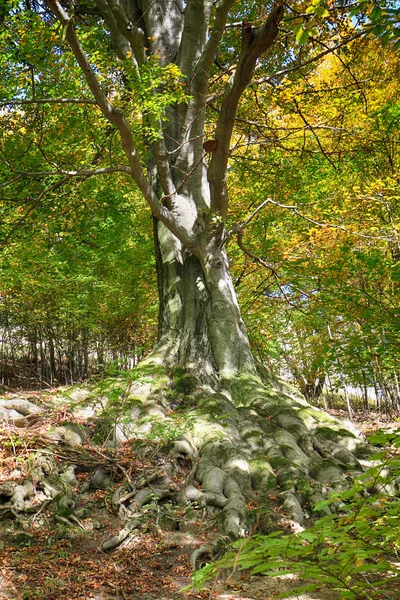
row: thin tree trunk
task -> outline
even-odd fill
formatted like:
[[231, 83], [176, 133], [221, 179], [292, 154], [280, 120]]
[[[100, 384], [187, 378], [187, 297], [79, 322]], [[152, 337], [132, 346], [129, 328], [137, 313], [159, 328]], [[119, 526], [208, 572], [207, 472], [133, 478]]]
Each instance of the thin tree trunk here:
[[50, 368], [50, 384], [53, 385], [56, 377], [56, 367], [55, 354], [54, 339], [53, 339], [51, 330], [49, 328], [48, 332], [49, 346]]
[[363, 394], [364, 402], [364, 409], [368, 411], [369, 411], [368, 391], [368, 388], [366, 375], [364, 370], [362, 370], [363, 380], [363, 388], [364, 396]]
[[[343, 373], [342, 368], [341, 362], [337, 354], [336, 354], [335, 358], [338, 366], [340, 380], [344, 391], [345, 399], [349, 416], [350, 420], [352, 418], [353, 414], [353, 413], [349, 398], [346, 384]], [[331, 342], [333, 342], [333, 338], [331, 330], [329, 323], [327, 326], [328, 328], [328, 332]]]
[[395, 393], [396, 401], [396, 411], [399, 412], [400, 410], [400, 391], [399, 380], [396, 371], [394, 371], [394, 376], [396, 395]]

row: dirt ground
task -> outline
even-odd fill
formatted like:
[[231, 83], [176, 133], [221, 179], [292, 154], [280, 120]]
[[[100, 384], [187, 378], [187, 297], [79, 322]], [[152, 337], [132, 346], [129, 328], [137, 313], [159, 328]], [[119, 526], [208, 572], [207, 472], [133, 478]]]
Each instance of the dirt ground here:
[[[117, 550], [110, 556], [98, 550], [105, 531], [93, 537], [72, 532], [67, 536], [49, 532], [45, 534], [34, 530], [33, 536], [25, 548], [15, 547], [11, 540], [3, 544], [0, 561], [0, 598], [10, 600], [31, 600], [35, 599], [52, 600], [64, 599], [107, 600], [115, 599], [128, 600], [181, 600], [194, 598], [220, 600], [266, 600], [275, 598], [284, 591], [294, 590], [300, 582], [287, 576], [276, 578], [253, 576], [248, 579], [243, 575], [237, 574], [222, 578], [203, 591], [182, 593], [181, 589], [189, 584], [191, 572], [189, 558], [191, 551], [202, 541], [194, 535], [180, 532], [167, 532], [161, 537], [150, 534], [138, 536], [123, 548]], [[322, 590], [317, 593], [290, 596], [290, 600], [335, 600], [338, 596]]]

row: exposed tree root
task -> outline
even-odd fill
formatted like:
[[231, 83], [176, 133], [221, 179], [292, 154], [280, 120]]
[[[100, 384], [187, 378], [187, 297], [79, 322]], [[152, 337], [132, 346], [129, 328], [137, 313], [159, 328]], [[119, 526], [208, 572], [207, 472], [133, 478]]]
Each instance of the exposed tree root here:
[[[121, 531], [102, 543], [102, 549], [109, 553], [123, 544], [146, 522], [150, 506], [157, 526], [172, 528], [180, 526], [168, 513], [169, 507], [177, 505], [221, 517], [220, 529], [222, 534], [197, 549], [192, 557], [192, 567], [198, 566], [204, 556], [216, 557], [228, 541], [247, 535], [258, 527], [265, 532], [282, 526], [282, 522], [297, 527], [305, 526], [314, 513], [313, 506], [332, 491], [344, 489], [353, 477], [368, 466], [368, 449], [362, 437], [350, 424], [339, 421], [310, 406], [295, 389], [279, 381], [249, 375], [226, 380], [216, 389], [199, 385], [195, 377], [181, 370], [175, 377], [154, 365], [146, 366], [133, 383], [111, 382], [105, 393], [104, 388], [94, 390], [87, 401], [101, 403], [103, 410], [97, 417], [95, 433], [109, 449], [102, 449], [89, 439], [89, 429], [72, 427], [65, 424], [36, 440], [37, 445], [47, 448], [37, 452], [28, 475], [20, 482], [9, 481], [0, 486], [0, 519], [22, 518], [24, 513], [51, 508], [55, 522], [86, 529], [76, 503], [76, 497], [113, 487], [109, 508], [123, 523]], [[132, 439], [135, 451], [143, 466], [139, 474], [131, 471], [118, 450], [120, 442]], [[81, 471], [91, 472], [84, 482], [79, 482], [77, 475]], [[184, 483], [176, 475], [186, 473]], [[159, 451], [169, 447], [169, 456]]]
[[16, 396], [5, 399], [0, 398], [0, 420], [5, 421], [8, 423], [17, 427], [26, 427], [33, 423], [41, 415], [45, 412], [43, 408], [34, 404], [28, 400], [23, 398], [20, 398]]
[[[313, 514], [313, 505], [328, 496], [331, 491], [345, 488], [353, 478], [367, 467], [369, 450], [361, 434], [349, 423], [342, 422], [309, 405], [295, 389], [271, 376], [266, 384], [253, 375], [239, 377], [223, 382], [218, 390], [198, 385], [196, 378], [180, 370], [180, 379], [166, 380], [165, 375], [155, 377], [154, 385], [147, 384], [143, 397], [143, 381], [134, 382], [125, 393], [126, 410], [123, 417], [115, 425], [116, 437], [130, 437], [158, 440], [165, 435], [167, 441], [171, 432], [176, 433], [176, 414], [185, 414], [185, 429], [174, 441], [169, 454], [178, 465], [169, 464], [169, 473], [183, 462], [190, 468], [185, 485], [177, 494], [173, 492], [174, 500], [183, 505], [203, 506], [205, 510], [222, 515], [222, 532], [231, 540], [246, 535], [255, 528], [257, 519], [266, 532], [282, 525], [282, 516], [295, 527], [303, 526]], [[168, 474], [160, 475], [151, 486], [129, 494], [129, 503], [123, 501], [125, 514], [141, 508], [150, 501], [161, 501], [171, 495], [166, 484]], [[204, 553], [215, 555], [216, 551], [212, 542], [203, 546], [193, 558], [195, 564]], [[175, 409], [175, 414], [170, 417], [171, 408]], [[259, 510], [249, 510], [248, 505]]]
[[190, 482], [179, 498], [189, 501], [203, 499], [207, 505], [222, 509], [224, 531], [232, 540], [246, 534], [252, 524], [246, 506], [250, 500], [263, 506], [270, 496], [278, 497], [286, 514], [300, 525], [310, 514], [313, 504], [325, 497], [334, 489], [342, 489], [355, 474], [361, 472], [366, 463], [363, 459], [367, 451], [361, 435], [309, 405], [295, 391], [286, 386], [278, 391], [262, 385], [255, 379], [243, 379], [232, 382], [224, 391], [202, 394], [195, 408], [188, 414], [194, 417], [192, 428], [175, 445], [175, 454], [198, 461], [196, 476], [202, 487], [201, 493]]

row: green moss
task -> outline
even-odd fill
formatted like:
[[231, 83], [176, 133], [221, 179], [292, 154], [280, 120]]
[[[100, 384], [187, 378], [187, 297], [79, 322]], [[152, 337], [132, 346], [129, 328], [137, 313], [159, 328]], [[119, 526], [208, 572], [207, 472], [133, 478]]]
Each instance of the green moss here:
[[238, 376], [226, 379], [222, 382], [224, 387], [229, 390], [232, 398], [232, 401], [236, 407], [246, 407], [251, 406], [256, 399], [264, 398], [266, 391], [259, 377], [251, 373], [245, 373]]
[[349, 431], [345, 429], [336, 429], [334, 423], [332, 427], [322, 426], [317, 428], [316, 433], [318, 437], [326, 440], [335, 442], [340, 443], [342, 437], [346, 437], [355, 438], [354, 434]]
[[196, 389], [198, 385], [197, 379], [186, 370], [180, 367], [175, 367], [172, 371], [172, 393], [178, 394], [189, 395], [193, 394]]
[[232, 460], [238, 457], [238, 450], [231, 445], [229, 439], [226, 437], [222, 438], [208, 441], [203, 447], [202, 452], [202, 456], [209, 456], [212, 461], [215, 465], [222, 466], [229, 460]]
[[277, 473], [277, 478], [280, 490], [285, 491], [290, 491], [295, 493], [296, 486], [294, 477], [292, 471], [286, 470], [279, 470]]
[[330, 416], [315, 408], [309, 405], [307, 406], [300, 406], [298, 410], [298, 415], [307, 425], [307, 421], [312, 420], [314, 423], [315, 421], [328, 424], [327, 426], [334, 424], [335, 422]]
[[361, 459], [370, 459], [376, 454], [377, 448], [371, 445], [364, 443], [362, 444], [358, 444], [355, 449], [354, 451], [355, 457]]
[[269, 461], [273, 469], [277, 470], [279, 469], [283, 469], [285, 468], [290, 469], [290, 461], [285, 457], [277, 455], [269, 457]]
[[319, 481], [324, 484], [330, 485], [334, 485], [343, 482], [344, 477], [336, 461], [332, 459], [323, 459], [318, 465], [314, 466], [311, 472], [312, 476]]
[[281, 450], [291, 465], [296, 467], [301, 470], [306, 471], [308, 467], [308, 461], [307, 457], [300, 449], [297, 445], [292, 446], [290, 445], [282, 445], [281, 443], [280, 448]]
[[276, 477], [270, 463], [263, 457], [252, 459], [249, 464], [250, 468], [250, 472], [252, 479], [253, 487], [260, 490], [264, 493], [271, 491], [276, 488]]
[[307, 480], [303, 478], [297, 478], [296, 481], [296, 488], [299, 493], [305, 498], [308, 498], [315, 493], [315, 490]]
[[259, 439], [261, 434], [259, 429], [255, 429], [257, 430], [249, 430], [243, 433], [242, 436], [243, 440], [248, 441], [249, 441], [253, 439], [257, 440]]

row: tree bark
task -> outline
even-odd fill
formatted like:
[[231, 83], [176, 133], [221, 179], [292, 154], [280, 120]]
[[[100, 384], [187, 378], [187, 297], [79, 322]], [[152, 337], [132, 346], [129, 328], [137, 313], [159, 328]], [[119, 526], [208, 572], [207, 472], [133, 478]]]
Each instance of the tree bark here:
[[158, 340], [156, 351], [164, 356], [168, 366], [178, 366], [189, 369], [201, 376], [202, 382], [216, 383], [217, 379], [229, 378], [242, 372], [255, 373], [256, 369], [245, 327], [241, 317], [225, 251], [220, 250], [214, 254], [209, 254], [203, 263], [184, 248], [162, 223], [155, 221], [156, 257], [160, 306]]

